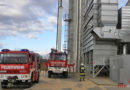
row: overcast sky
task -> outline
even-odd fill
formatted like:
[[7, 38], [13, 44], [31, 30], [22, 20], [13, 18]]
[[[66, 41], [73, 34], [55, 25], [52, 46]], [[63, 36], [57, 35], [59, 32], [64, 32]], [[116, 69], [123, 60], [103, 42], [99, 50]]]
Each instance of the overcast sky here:
[[[54, 47], [55, 49], [56, 39], [56, 35], [57, 13], [57, 1], [59, 0], [0, 0], [0, 48], [8, 48], [13, 50], [16, 49], [28, 48], [28, 49], [39, 52], [42, 54], [45, 54], [49, 52], [50, 48]], [[68, 1], [69, 0], [63, 0], [64, 14], [67, 13]], [[119, 0], [119, 7], [120, 7], [125, 4], [127, 0]]]
[[[37, 51], [43, 54], [49, 51], [51, 49], [49, 48], [55, 47], [56, 35], [57, 13], [57, 7], [58, 3], [56, 2], [59, 0], [0, 0], [0, 46], [1, 50], [3, 48], [16, 49], [27, 48], [32, 50]], [[63, 0], [64, 11], [64, 15], [67, 11], [68, 3], [67, 1], [69, 0]]]

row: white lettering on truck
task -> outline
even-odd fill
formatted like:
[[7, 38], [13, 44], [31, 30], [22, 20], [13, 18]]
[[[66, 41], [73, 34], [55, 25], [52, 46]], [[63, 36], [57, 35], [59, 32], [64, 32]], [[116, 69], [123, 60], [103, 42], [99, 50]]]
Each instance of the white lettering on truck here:
[[65, 64], [65, 62], [52, 62], [50, 63], [54, 66], [55, 65], [59, 66], [58, 65], [64, 66]]
[[24, 66], [1, 66], [1, 69], [24, 69]]

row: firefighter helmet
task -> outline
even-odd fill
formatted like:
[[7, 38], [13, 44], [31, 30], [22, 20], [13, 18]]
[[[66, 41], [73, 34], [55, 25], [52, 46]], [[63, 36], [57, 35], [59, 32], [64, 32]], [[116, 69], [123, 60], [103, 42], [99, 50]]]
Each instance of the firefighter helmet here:
[[83, 62], [82, 64], [81, 62], [81, 66], [84, 66]]

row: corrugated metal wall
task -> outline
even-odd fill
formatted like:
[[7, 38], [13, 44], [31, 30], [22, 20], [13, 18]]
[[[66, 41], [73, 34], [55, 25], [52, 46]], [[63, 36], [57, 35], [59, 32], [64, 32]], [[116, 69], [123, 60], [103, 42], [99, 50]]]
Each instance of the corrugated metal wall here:
[[[82, 15], [82, 34], [82, 49], [83, 55], [82, 55], [84, 60], [83, 60], [86, 65], [88, 65], [89, 69], [89, 72], [95, 72], [93, 68], [98, 65], [108, 65], [109, 56], [110, 57], [114, 55], [117, 55], [117, 45], [115, 44], [115, 40], [108, 39], [112, 37], [110, 29], [115, 31], [116, 30], [116, 26], [118, 22], [118, 0], [86, 0], [85, 8], [82, 9], [83, 14]], [[105, 39], [106, 38], [100, 38], [92, 34], [94, 33], [91, 32], [98, 28], [99, 30], [99, 32], [103, 30], [106, 30], [103, 32], [108, 32], [108, 34], [109, 35], [105, 35], [109, 38]], [[101, 34], [102, 36], [102, 31]], [[110, 32], [110, 35], [109, 33]], [[103, 34], [104, 36], [104, 33]]]
[[114, 81], [118, 82], [119, 83], [129, 84], [130, 72], [130, 62], [129, 58], [130, 60], [130, 54], [129, 56], [130, 52], [130, 6], [124, 6], [126, 7], [122, 7], [119, 11], [119, 19], [118, 28], [120, 28], [120, 34], [119, 32], [121, 39], [121, 41], [119, 45], [120, 46], [119, 51], [118, 55], [119, 53], [120, 55], [112, 57], [110, 61], [110, 78]]
[[130, 64], [129, 66], [130, 62], [129, 58], [130, 60], [130, 55], [117, 55], [119, 56], [112, 57], [110, 61], [110, 78], [114, 81], [120, 83], [129, 84], [130, 72]]

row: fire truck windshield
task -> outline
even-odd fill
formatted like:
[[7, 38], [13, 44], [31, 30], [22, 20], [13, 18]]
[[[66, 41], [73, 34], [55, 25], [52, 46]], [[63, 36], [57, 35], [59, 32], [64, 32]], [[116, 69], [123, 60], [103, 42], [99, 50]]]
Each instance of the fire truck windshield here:
[[65, 55], [55, 54], [57, 55], [52, 55], [51, 58], [51, 60], [66, 60], [67, 59], [66, 55]]
[[0, 64], [26, 64], [27, 62], [27, 54], [23, 53], [6, 53], [4, 54], [0, 54]]

